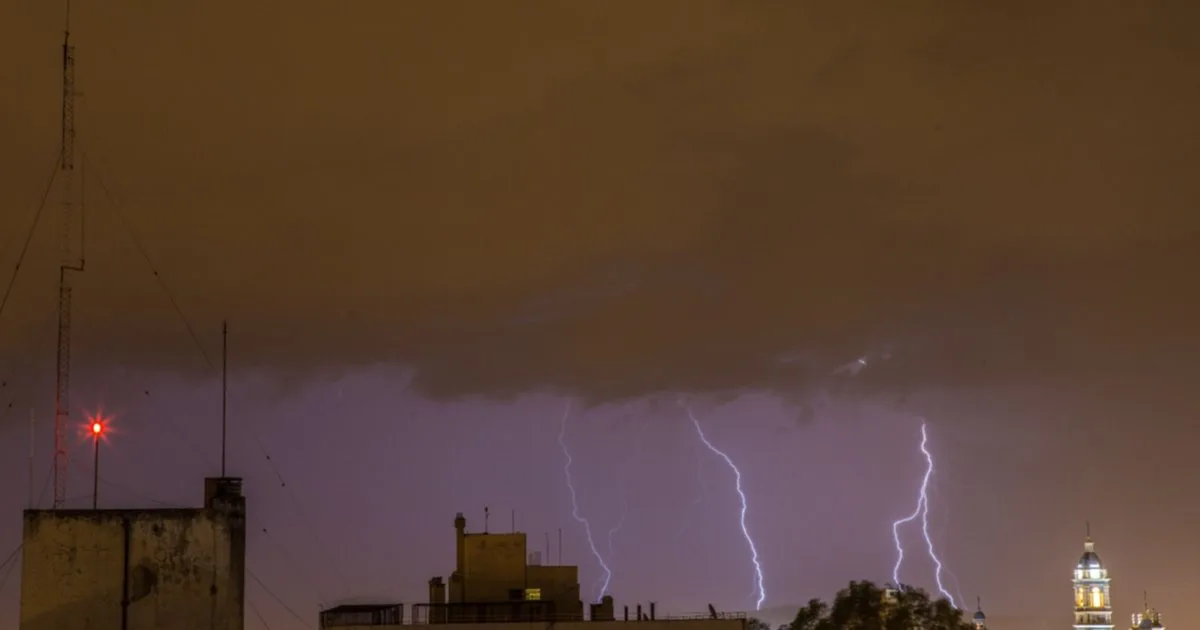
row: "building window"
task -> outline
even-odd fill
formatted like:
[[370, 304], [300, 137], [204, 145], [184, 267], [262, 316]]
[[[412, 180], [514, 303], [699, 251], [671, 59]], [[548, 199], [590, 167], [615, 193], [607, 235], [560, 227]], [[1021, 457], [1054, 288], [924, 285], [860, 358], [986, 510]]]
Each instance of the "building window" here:
[[540, 588], [525, 588], [525, 600], [533, 601], [537, 600], [541, 600], [541, 596], [542, 596]]
[[1099, 587], [1093, 587], [1091, 593], [1091, 607], [1100, 609], [1104, 608], [1104, 595]]
[[1076, 607], [1082, 608], [1086, 606], [1086, 588], [1081, 587], [1076, 590]]

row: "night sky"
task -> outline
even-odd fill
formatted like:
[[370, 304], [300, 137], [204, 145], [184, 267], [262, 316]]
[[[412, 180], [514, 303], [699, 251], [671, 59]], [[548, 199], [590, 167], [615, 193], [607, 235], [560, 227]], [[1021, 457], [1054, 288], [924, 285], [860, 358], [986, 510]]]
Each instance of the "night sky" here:
[[[250, 570], [313, 627], [318, 606], [352, 599], [424, 600], [427, 578], [452, 571], [454, 512], [479, 531], [489, 505], [492, 531], [527, 530], [533, 551], [563, 528], [564, 562], [580, 564], [585, 595], [601, 574], [572, 515], [558, 440], [564, 406], [579, 504], [612, 568], [617, 605], [657, 600], [662, 612], [753, 609], [752, 573], [730, 469], [700, 445], [680, 398], [742, 470], [750, 528], [762, 556], [768, 608], [829, 596], [850, 579], [889, 580], [895, 558], [890, 523], [912, 511], [924, 462], [917, 448], [923, 416], [937, 467], [931, 490], [931, 530], [954, 597], [981, 598], [996, 627], [1065, 627], [1071, 623], [1070, 579], [1088, 522], [1112, 574], [1118, 628], [1148, 595], [1170, 626], [1193, 625], [1200, 508], [1195, 496], [1200, 336], [1200, 116], [1198, 2], [783, 2], [732, 0], [417, 2], [79, 0], [71, 21], [77, 51], [78, 147], [86, 156], [87, 272], [76, 279], [72, 415], [103, 409], [116, 415], [102, 458], [101, 505], [199, 504], [203, 477], [219, 472], [221, 319], [230, 319], [230, 471], [247, 479]], [[28, 491], [29, 409], [36, 411], [36, 491], [50, 471], [59, 198], [51, 195], [0, 321], [0, 561], [17, 545]], [[53, 2], [15, 0], [0, 5], [0, 290], [6, 285], [58, 152], [62, 8]], [[91, 443], [73, 432], [69, 506], [91, 506]], [[275, 629], [302, 626], [252, 578], [247, 597]], [[933, 570], [911, 526], [903, 580], [932, 590]], [[0, 588], [0, 619], [16, 620], [20, 568]], [[626, 514], [609, 555], [606, 533]]]

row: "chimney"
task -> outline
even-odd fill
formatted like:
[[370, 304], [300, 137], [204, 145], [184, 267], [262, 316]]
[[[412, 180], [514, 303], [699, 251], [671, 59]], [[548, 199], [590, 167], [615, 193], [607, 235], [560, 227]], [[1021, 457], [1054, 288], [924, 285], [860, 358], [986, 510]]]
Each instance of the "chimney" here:
[[629, 609], [628, 605], [624, 605], [624, 621], [629, 621]]
[[656, 619], [656, 602], [649, 602], [649, 617], [652, 622]]
[[445, 623], [446, 611], [446, 589], [442, 577], [434, 577], [429, 580], [429, 604], [428, 623], [434, 624]]
[[614, 601], [611, 595], [606, 595], [601, 598], [600, 602], [589, 604], [589, 621], [615, 621], [614, 606]]
[[466, 520], [462, 512], [456, 514], [454, 522], [456, 533], [456, 572], [460, 574], [465, 574], [465, 534]]
[[636, 605], [636, 618], [639, 622], [643, 620], [642, 607], [640, 603]]

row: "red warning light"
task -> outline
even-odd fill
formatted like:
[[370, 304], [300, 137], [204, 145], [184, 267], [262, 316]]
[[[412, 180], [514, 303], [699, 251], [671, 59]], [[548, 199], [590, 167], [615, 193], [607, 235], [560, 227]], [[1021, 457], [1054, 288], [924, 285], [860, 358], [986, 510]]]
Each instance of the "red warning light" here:
[[114, 434], [119, 433], [118, 427], [114, 423], [114, 416], [106, 415], [101, 411], [91, 412], [84, 410], [85, 420], [74, 427], [78, 434], [81, 444], [85, 441], [108, 441]]

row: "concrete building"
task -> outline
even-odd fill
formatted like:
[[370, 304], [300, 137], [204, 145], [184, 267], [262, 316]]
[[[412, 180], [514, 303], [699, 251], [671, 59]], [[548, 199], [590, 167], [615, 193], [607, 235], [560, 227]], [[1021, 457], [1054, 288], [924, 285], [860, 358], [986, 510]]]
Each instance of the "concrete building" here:
[[393, 604], [338, 606], [321, 613], [320, 628], [328, 630], [370, 630], [382, 627], [408, 625], [437, 625], [442, 630], [478, 630], [479, 624], [487, 624], [490, 630], [627, 630], [633, 622], [639, 630], [746, 630], [747, 619], [744, 613], [719, 613], [710, 605], [708, 613], [684, 617], [658, 617], [655, 603], [623, 607], [618, 616], [611, 595], [589, 605], [586, 617], [580, 595], [578, 567], [542, 565], [540, 552], [529, 553], [525, 533], [471, 533], [466, 531], [466, 519], [460, 512], [454, 520], [456, 563], [448, 581], [439, 576], [430, 579], [428, 602], [413, 605], [406, 625], [403, 605]]
[[245, 571], [245, 501], [241, 491], [241, 479], [231, 478], [206, 478], [204, 507], [195, 509], [31, 510], [24, 511], [23, 555], [19, 629], [24, 630], [166, 630], [203, 628], [217, 630], [242, 630], [244, 625]]
[[503, 533], [472, 533], [466, 531], [466, 518], [459, 512], [454, 520], [456, 564], [447, 584], [440, 575], [429, 580], [429, 601], [413, 606], [412, 617], [414, 623], [445, 623], [531, 621], [546, 620], [578, 621], [584, 618], [578, 576], [578, 566], [542, 566], [539, 553], [528, 554], [526, 534], [521, 532]]

